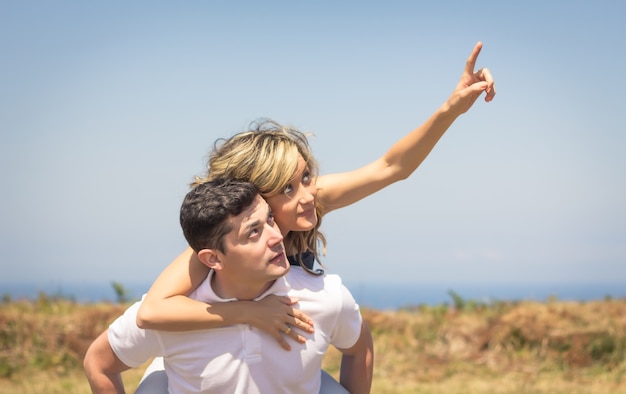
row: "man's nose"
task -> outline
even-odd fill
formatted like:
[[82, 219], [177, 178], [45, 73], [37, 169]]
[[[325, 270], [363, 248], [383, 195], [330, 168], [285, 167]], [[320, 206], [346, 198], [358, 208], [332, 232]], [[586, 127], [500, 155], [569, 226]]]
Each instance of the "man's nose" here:
[[282, 242], [284, 237], [283, 236], [278, 226], [270, 226], [269, 230], [270, 234], [271, 234], [268, 242], [270, 246], [274, 246]]

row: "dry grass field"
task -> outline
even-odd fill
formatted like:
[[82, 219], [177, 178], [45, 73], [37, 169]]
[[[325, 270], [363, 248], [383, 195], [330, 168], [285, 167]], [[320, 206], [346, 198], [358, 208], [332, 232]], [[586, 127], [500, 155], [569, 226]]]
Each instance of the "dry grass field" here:
[[[391, 312], [364, 309], [363, 314], [373, 333], [375, 344], [375, 367], [372, 393], [626, 393], [626, 300], [606, 300], [582, 303], [553, 300], [545, 303], [529, 302], [501, 302], [485, 305], [465, 301], [457, 297], [452, 305], [423, 306]], [[79, 304], [67, 299], [50, 297], [43, 294], [35, 301], [13, 301], [6, 299], [0, 305], [0, 392], [5, 394], [52, 393], [90, 393], [89, 387], [82, 373], [82, 357], [89, 344], [126, 306], [115, 304]], [[338, 372], [338, 352], [330, 351], [325, 359], [324, 368], [336, 377]], [[133, 391], [141, 376], [142, 370], [125, 372], [124, 378], [128, 393]]]

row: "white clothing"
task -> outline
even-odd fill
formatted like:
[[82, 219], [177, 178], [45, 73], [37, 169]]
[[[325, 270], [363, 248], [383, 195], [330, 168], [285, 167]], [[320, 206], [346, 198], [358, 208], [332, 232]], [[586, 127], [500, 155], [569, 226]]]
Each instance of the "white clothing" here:
[[[303, 344], [293, 342], [291, 351], [284, 350], [273, 337], [251, 326], [241, 324], [220, 328], [182, 332], [171, 332], [139, 329], [136, 325], [136, 316], [140, 303], [134, 304], [109, 327], [109, 340], [113, 350], [123, 363], [131, 367], [136, 367], [153, 357], [162, 355], [168, 378], [169, 393], [318, 393], [320, 389], [320, 374], [322, 358], [330, 344], [338, 348], [349, 348], [355, 344], [360, 335], [361, 319], [359, 308], [351, 294], [343, 285], [338, 275], [311, 276], [299, 267], [292, 266], [288, 274], [277, 280], [259, 299], [269, 294], [286, 295], [299, 298], [298, 308], [314, 320], [315, 333], [311, 334], [300, 332], [308, 340]], [[190, 297], [208, 303], [233, 301], [219, 298], [210, 286], [213, 270], [207, 278]]]
[[[134, 394], [169, 394], [168, 389], [168, 379], [165, 371], [162, 357], [156, 357], [153, 361], [147, 368]], [[322, 394], [350, 394], [346, 389], [329, 374], [323, 370], [321, 372], [321, 385], [319, 393]]]

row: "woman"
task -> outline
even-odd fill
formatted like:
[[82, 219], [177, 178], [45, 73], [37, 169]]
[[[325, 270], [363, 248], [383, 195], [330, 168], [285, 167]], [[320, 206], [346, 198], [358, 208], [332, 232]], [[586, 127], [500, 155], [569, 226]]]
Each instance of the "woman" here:
[[[479, 41], [467, 60], [460, 80], [450, 97], [426, 122], [394, 144], [384, 155], [371, 163], [350, 172], [317, 176], [317, 166], [305, 136], [296, 130], [284, 127], [270, 121], [262, 122], [253, 130], [236, 135], [227, 141], [211, 155], [206, 178], [197, 178], [196, 183], [215, 176], [232, 177], [252, 182], [258, 186], [273, 211], [276, 222], [284, 233], [286, 250], [293, 258], [291, 263], [302, 265], [313, 274], [312, 260], [319, 255], [318, 244], [325, 245], [325, 239], [319, 231], [322, 216], [332, 211], [349, 205], [411, 175], [427, 156], [440, 138], [457, 117], [469, 110], [478, 97], [485, 91], [485, 101], [490, 102], [495, 96], [494, 80], [487, 69], [473, 70], [482, 45]], [[217, 327], [240, 323], [251, 324], [267, 332], [289, 350], [283, 334], [299, 341], [305, 340], [291, 327], [312, 331], [312, 323], [309, 318], [290, 306], [297, 301], [278, 297], [270, 297], [258, 302], [246, 301], [208, 305], [185, 297], [206, 277], [208, 269], [198, 261], [191, 249], [187, 249], [162, 272], [148, 292], [138, 316], [138, 326], [145, 328], [168, 330], [182, 330]]]

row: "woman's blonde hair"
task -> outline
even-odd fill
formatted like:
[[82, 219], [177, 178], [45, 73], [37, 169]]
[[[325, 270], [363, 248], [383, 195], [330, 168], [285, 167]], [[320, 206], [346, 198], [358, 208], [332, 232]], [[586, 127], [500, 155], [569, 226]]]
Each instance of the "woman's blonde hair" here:
[[[228, 139], [221, 139], [217, 140], [208, 160], [206, 176], [202, 177], [196, 177], [192, 187], [216, 178], [232, 178], [252, 183], [257, 186], [262, 196], [266, 198], [271, 197], [283, 192], [285, 188], [293, 179], [298, 167], [299, 155], [303, 158], [313, 177], [317, 177], [318, 165], [312, 153], [306, 134], [294, 128], [281, 125], [273, 120], [261, 119], [252, 123], [249, 130], [237, 134]], [[302, 253], [310, 250], [318, 261], [318, 245], [321, 244], [323, 250], [326, 245], [325, 237], [319, 230], [323, 213], [320, 205], [316, 199], [317, 224], [313, 229], [306, 231], [290, 231], [285, 237], [284, 242], [288, 253], [296, 253], [296, 257], [305, 270], [314, 273], [302, 263]]]

